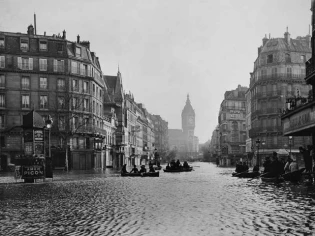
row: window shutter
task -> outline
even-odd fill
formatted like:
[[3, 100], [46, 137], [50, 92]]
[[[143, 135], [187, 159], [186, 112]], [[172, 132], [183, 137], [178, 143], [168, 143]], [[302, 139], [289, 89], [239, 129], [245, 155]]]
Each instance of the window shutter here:
[[22, 58], [20, 57], [18, 57], [18, 68], [21, 69], [22, 69]]
[[43, 67], [46, 72], [47, 70], [47, 59], [45, 59], [43, 60], [44, 66]]
[[29, 58], [29, 70], [33, 70], [33, 58]]
[[54, 59], [54, 72], [57, 72], [57, 60]]

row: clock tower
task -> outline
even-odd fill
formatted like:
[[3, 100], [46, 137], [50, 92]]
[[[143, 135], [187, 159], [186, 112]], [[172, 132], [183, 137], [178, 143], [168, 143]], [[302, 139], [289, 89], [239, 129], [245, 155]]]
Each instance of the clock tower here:
[[194, 132], [195, 126], [195, 113], [190, 102], [189, 95], [188, 93], [185, 106], [182, 112], [182, 128], [185, 140], [187, 145], [188, 151], [191, 151], [193, 147]]

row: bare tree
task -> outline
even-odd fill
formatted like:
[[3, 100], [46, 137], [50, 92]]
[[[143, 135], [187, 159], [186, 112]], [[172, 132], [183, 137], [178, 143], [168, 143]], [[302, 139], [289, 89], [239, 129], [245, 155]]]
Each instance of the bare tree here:
[[68, 172], [69, 168], [69, 156], [68, 145], [72, 137], [76, 134], [87, 134], [93, 132], [91, 124], [92, 116], [92, 108], [94, 111], [95, 106], [91, 107], [91, 95], [84, 88], [80, 90], [78, 84], [72, 84], [72, 86], [69, 86], [69, 82], [65, 82], [63, 86], [59, 84], [58, 85], [59, 90], [56, 92], [55, 101], [53, 101], [52, 110], [55, 112], [54, 117], [54, 123], [55, 123], [53, 131], [57, 133], [58, 137], [60, 137], [62, 143], [66, 148], [66, 153], [65, 168]]

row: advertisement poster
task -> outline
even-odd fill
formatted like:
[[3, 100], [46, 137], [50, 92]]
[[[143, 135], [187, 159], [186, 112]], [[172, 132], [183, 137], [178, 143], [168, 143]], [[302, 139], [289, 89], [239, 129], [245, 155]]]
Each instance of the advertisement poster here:
[[34, 130], [34, 141], [44, 141], [44, 139], [43, 130]]
[[22, 166], [22, 178], [44, 178], [44, 166], [40, 165], [35, 165], [31, 166]]
[[44, 154], [44, 146], [42, 142], [36, 142], [35, 145], [35, 154]]

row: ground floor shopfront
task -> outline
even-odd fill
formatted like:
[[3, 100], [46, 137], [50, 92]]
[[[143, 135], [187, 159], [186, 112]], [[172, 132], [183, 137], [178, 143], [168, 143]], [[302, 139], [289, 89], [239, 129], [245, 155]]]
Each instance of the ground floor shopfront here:
[[304, 104], [291, 110], [286, 111], [282, 116], [281, 118], [283, 125], [283, 132], [284, 136], [311, 136], [313, 148], [314, 147], [315, 141], [315, 101]]

